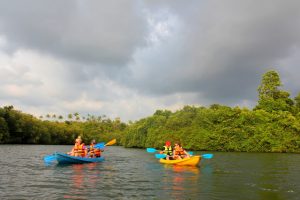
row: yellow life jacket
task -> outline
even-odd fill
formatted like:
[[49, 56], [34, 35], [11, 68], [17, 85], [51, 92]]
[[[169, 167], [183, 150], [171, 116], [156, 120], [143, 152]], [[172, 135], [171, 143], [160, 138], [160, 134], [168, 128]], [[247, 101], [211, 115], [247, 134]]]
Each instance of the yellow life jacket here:
[[173, 147], [169, 146], [170, 147], [164, 146], [164, 151], [163, 151], [165, 155], [167, 155], [172, 156], [173, 152], [172, 148]]

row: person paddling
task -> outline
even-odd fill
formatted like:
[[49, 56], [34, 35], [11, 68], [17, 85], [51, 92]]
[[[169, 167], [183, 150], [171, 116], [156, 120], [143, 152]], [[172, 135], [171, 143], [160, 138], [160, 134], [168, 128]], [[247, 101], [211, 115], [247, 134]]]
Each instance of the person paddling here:
[[177, 160], [180, 159], [185, 158], [189, 158], [190, 156], [182, 147], [180, 143], [178, 142], [176, 143], [175, 144], [173, 153], [173, 155], [174, 153], [173, 158]]
[[166, 160], [170, 160], [173, 159], [173, 150], [171, 144], [171, 142], [170, 141], [166, 141], [165, 146], [163, 146], [164, 148], [164, 150], [159, 153], [164, 154], [166, 155]]
[[77, 136], [79, 137], [75, 140], [75, 144], [71, 152], [68, 153], [69, 155], [79, 157], [85, 157], [87, 154], [87, 150], [84, 144], [83, 142], [82, 144], [82, 140], [80, 136]]
[[89, 148], [89, 157], [93, 158], [97, 157], [101, 157], [101, 152], [105, 151], [98, 148], [95, 148], [95, 144], [96, 144], [95, 140], [92, 140], [90, 145]]

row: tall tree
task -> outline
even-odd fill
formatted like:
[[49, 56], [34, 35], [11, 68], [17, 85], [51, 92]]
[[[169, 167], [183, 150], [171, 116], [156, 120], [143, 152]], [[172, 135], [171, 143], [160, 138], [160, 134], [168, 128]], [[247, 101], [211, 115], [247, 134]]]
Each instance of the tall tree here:
[[279, 74], [276, 71], [272, 70], [273, 71], [269, 71], [263, 75], [261, 84], [258, 88], [259, 96], [259, 100], [262, 100], [268, 98], [274, 98], [274, 99], [278, 96], [279, 90], [278, 86], [279, 87], [282, 86], [282, 83], [281, 83]]
[[270, 71], [269, 71], [263, 75], [261, 84], [258, 88], [259, 97], [258, 104], [255, 109], [263, 109], [270, 112], [272, 111], [276, 111], [280, 110], [285, 111], [291, 111], [292, 109], [293, 101], [288, 97], [290, 96], [289, 92], [279, 89], [282, 85], [278, 72], [272, 70]]

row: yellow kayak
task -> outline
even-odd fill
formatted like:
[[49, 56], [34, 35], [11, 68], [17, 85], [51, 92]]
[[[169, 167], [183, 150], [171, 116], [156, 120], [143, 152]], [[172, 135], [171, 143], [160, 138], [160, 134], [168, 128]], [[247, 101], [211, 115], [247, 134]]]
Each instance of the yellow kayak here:
[[200, 162], [201, 158], [201, 156], [192, 156], [192, 157], [179, 160], [172, 160], [160, 159], [159, 162], [165, 164], [183, 165], [194, 166], [195, 166]]

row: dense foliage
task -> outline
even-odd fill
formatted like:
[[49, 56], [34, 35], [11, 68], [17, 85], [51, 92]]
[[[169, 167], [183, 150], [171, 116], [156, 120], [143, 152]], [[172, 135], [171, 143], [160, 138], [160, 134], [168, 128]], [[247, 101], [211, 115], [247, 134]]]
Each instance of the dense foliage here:
[[0, 109], [0, 143], [7, 143], [53, 144], [71, 144], [78, 135], [81, 135], [86, 142], [94, 138], [98, 141], [107, 141], [113, 138], [117, 138], [118, 142], [126, 147], [136, 147], [140, 148], [149, 147], [161, 148], [166, 140], [181, 142], [186, 149], [199, 150], [224, 151], [267, 152], [300, 152], [300, 93], [296, 96], [294, 100], [290, 98], [290, 94], [280, 88], [282, 86], [279, 75], [276, 71], [270, 71], [263, 75], [261, 84], [258, 88], [258, 105], [252, 110], [247, 108], [231, 107], [215, 104], [207, 108], [205, 107], [186, 106], [181, 110], [174, 112], [166, 110], [157, 110], [153, 115], [129, 124], [122, 123], [119, 119], [112, 120], [105, 118], [90, 116], [81, 119], [78, 113], [68, 115], [68, 120], [63, 121], [62, 116], [52, 115], [56, 120], [50, 120], [51, 116], [47, 115], [48, 120], [39, 119], [27, 114], [14, 110], [12, 106], [7, 106]]
[[165, 140], [170, 140], [173, 142], [178, 141], [182, 143], [185, 148], [197, 150], [228, 151], [265, 152], [300, 152], [300, 114], [294, 115], [287, 111], [280, 111], [268, 112], [262, 109], [252, 111], [246, 108], [231, 108], [226, 106], [216, 105], [212, 105], [210, 108], [185, 106], [182, 110], [172, 113], [165, 111], [157, 111], [153, 116], [143, 119], [128, 127], [124, 136], [122, 143], [127, 147], [162, 147]]
[[276, 71], [268, 71], [263, 77], [261, 84], [258, 88], [259, 98], [258, 105], [252, 110], [237, 107], [233, 108], [216, 104], [212, 105], [208, 108], [203, 107], [185, 106], [183, 109], [173, 113], [169, 111], [156, 111], [154, 115], [138, 121], [127, 128], [122, 141], [122, 144], [127, 147], [162, 147], [165, 140], [177, 141], [181, 142], [185, 148], [197, 150], [228, 151], [263, 152], [300, 152], [300, 92], [294, 101], [289, 98], [290, 94], [279, 87], [282, 86], [279, 75]]
[[[27, 144], [73, 144], [76, 137], [80, 135], [84, 140], [84, 142], [89, 143], [91, 139], [96, 139], [98, 141], [107, 141], [113, 138], [119, 138], [122, 131], [126, 128], [126, 124], [121, 122], [119, 118], [114, 120], [98, 118], [92, 116], [86, 120], [82, 121], [79, 121], [79, 114], [75, 112], [75, 122], [69, 115], [69, 120], [62, 121], [62, 117], [58, 117], [58, 119], [52, 119], [42, 120], [28, 114], [23, 113], [14, 109], [13, 106], [7, 106], [0, 109], [0, 143]], [[50, 114], [46, 116], [50, 119]]]

